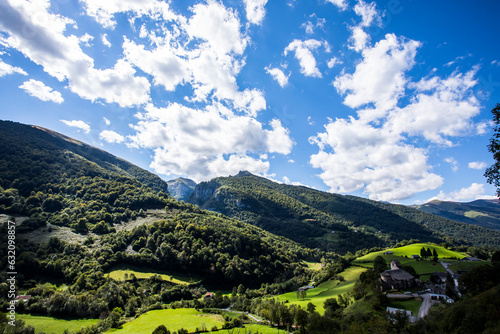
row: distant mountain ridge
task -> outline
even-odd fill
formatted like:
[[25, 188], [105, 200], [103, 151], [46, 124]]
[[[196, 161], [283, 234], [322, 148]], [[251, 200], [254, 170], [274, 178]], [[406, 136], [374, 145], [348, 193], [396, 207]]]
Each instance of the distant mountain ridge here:
[[197, 183], [190, 179], [184, 178], [178, 178], [171, 180], [167, 181], [169, 192], [172, 196], [178, 200], [186, 201], [192, 192], [196, 188]]
[[470, 202], [463, 203], [459, 202], [442, 201], [436, 200], [431, 201], [422, 205], [414, 205], [413, 207], [419, 210], [453, 220], [473, 225], [476, 225], [495, 230], [500, 231], [500, 203], [498, 199], [494, 199], [492, 200], [477, 200]]
[[427, 242], [449, 242], [468, 243], [478, 245], [500, 245], [500, 233], [476, 226], [460, 223], [408, 207], [373, 201], [363, 198], [327, 193], [304, 187], [280, 184], [244, 171], [232, 177], [220, 177], [198, 184], [189, 198], [188, 202], [258, 226], [276, 234], [282, 235], [310, 247], [320, 247], [336, 251], [354, 251], [362, 248], [389, 245], [402, 240], [416, 239]]

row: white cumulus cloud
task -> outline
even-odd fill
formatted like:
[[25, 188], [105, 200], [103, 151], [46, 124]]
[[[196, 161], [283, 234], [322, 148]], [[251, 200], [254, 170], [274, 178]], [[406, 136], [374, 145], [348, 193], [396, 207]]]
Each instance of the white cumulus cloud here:
[[415, 55], [420, 43], [415, 41], [398, 38], [392, 34], [387, 34], [384, 39], [378, 42], [374, 47], [363, 50], [363, 61], [357, 65], [354, 73], [350, 74], [344, 73], [337, 77], [333, 83], [338, 92], [345, 96], [344, 104], [352, 108], [356, 108], [370, 103], [374, 103], [376, 107], [380, 107], [386, 110], [393, 107], [397, 104], [398, 99], [403, 93], [408, 80], [405, 76], [405, 72], [413, 67]]
[[487, 166], [488, 165], [484, 162], [477, 161], [473, 162], [469, 162], [468, 167], [468, 168], [472, 169], [481, 170], [485, 169]]
[[261, 24], [264, 18], [266, 13], [265, 6], [267, 4], [268, 0], [243, 0], [245, 4], [247, 18], [251, 23], [259, 25]]
[[362, 17], [362, 22], [359, 24], [363, 27], [369, 27], [375, 19], [375, 21], [380, 21], [380, 18], [374, 2], [368, 3], [365, 2], [361, 0], [355, 5], [354, 10], [356, 14]]
[[99, 137], [109, 143], [120, 143], [124, 141], [125, 140], [124, 136], [121, 135], [114, 131], [108, 130], [103, 130], [99, 135]]
[[42, 0], [34, 1], [9, 0], [0, 3], [0, 30], [5, 32], [8, 37], [2, 38], [3, 44], [19, 51], [35, 63], [42, 66], [45, 72], [61, 81], [68, 80], [68, 85], [71, 90], [83, 98], [93, 101], [102, 99], [109, 103], [115, 102], [124, 107], [145, 103], [149, 100], [149, 89], [150, 85], [146, 78], [135, 76], [135, 71], [130, 64], [120, 59], [113, 68], [107, 69], [95, 69], [94, 60], [82, 51], [79, 38], [74, 35], [65, 36], [66, 25], [75, 25], [74, 21], [60, 15], [49, 13], [50, 3]]
[[275, 80], [276, 80], [281, 87], [286, 87], [288, 84], [288, 82], [290, 74], [288, 76], [284, 74], [284, 73], [281, 69], [277, 68], [265, 67], [266, 73], [270, 74], [273, 78]]
[[98, 0], [80, 0], [85, 6], [87, 15], [95, 18], [97, 22], [98, 22], [107, 28], [113, 28], [117, 25], [114, 19], [115, 14], [120, 13], [129, 12], [133, 13], [138, 17], [145, 15], [149, 15], [153, 16], [157, 15], [161, 15], [162, 19], [167, 20], [172, 20], [176, 18], [176, 16], [170, 9], [168, 2], [153, 0], [108, 0], [104, 1]]
[[421, 135], [429, 141], [451, 147], [452, 143], [448, 138], [472, 133], [476, 131], [472, 118], [480, 113], [480, 103], [474, 95], [473, 88], [478, 82], [473, 78], [478, 70], [474, 69], [464, 74], [456, 72], [444, 79], [436, 76], [409, 85], [409, 88], [415, 88], [415, 93], [410, 104], [403, 108], [397, 108], [390, 113], [389, 120], [391, 126], [401, 132], [405, 132], [412, 135]]
[[43, 101], [49, 101], [60, 104], [65, 100], [62, 97], [60, 92], [54, 90], [50, 87], [46, 86], [43, 82], [32, 79], [31, 80], [24, 82], [22, 85], [18, 86], [30, 95], [39, 99]]
[[91, 130], [90, 125], [80, 120], [70, 120], [72, 121], [66, 120], [61, 120], [61, 122], [62, 122], [68, 126], [77, 128], [81, 130], [85, 133], [89, 133]]
[[[472, 120], [479, 112], [479, 104], [473, 93], [476, 82], [477, 67], [465, 73], [456, 71], [447, 77], [440, 77], [433, 74], [414, 82], [406, 73], [415, 65], [415, 56], [421, 43], [389, 34], [372, 47], [363, 48], [362, 56], [353, 73], [342, 72], [333, 83], [338, 92], [344, 96], [344, 104], [356, 110], [358, 117], [332, 120], [325, 126], [325, 131], [310, 138], [311, 143], [318, 146], [319, 152], [310, 157], [311, 166], [321, 169], [319, 176], [333, 192], [349, 193], [361, 190], [374, 200], [395, 201], [406, 199], [419, 192], [436, 189], [442, 185], [444, 180], [441, 176], [433, 172], [433, 166], [428, 163], [428, 151], [422, 148], [432, 144], [451, 146], [454, 138], [476, 132], [478, 127]], [[453, 170], [458, 170], [458, 162], [452, 158], [446, 158]], [[476, 190], [480, 188], [475, 186], [469, 189]]]
[[341, 11], [343, 11], [347, 9], [348, 5], [346, 0], [326, 0], [329, 2], [333, 4], [338, 7]]
[[321, 73], [317, 67], [317, 63], [315, 58], [312, 52], [317, 49], [324, 45], [324, 43], [320, 41], [313, 39], [303, 41], [297, 39], [293, 41], [285, 48], [284, 53], [285, 57], [289, 52], [295, 52], [295, 57], [299, 62], [301, 69], [301, 73], [309, 77], [322, 77]]
[[173, 174], [180, 175], [187, 175], [197, 180], [203, 180], [222, 175], [230, 175], [236, 173], [240, 170], [246, 170], [264, 175], [270, 167], [266, 153], [289, 154], [294, 144], [287, 129], [283, 127], [280, 121], [276, 119], [270, 122], [269, 126], [265, 126], [249, 116], [237, 116], [230, 110], [220, 104], [208, 106], [204, 109], [192, 109], [176, 103], [172, 103], [165, 108], [157, 108], [151, 105], [147, 106], [144, 113], [138, 114], [139, 122], [132, 128], [137, 132], [129, 137], [131, 141], [130, 146], [154, 149], [154, 157], [151, 166], [156, 172], [167, 175]]
[[108, 47], [111, 47], [112, 46], [108, 39], [107, 38], [107, 34], [102, 34], [101, 36], [101, 40], [103, 44], [104, 45]]
[[312, 143], [317, 144], [321, 150], [316, 154], [311, 156], [310, 162], [313, 167], [324, 170], [319, 176], [332, 192], [348, 193], [363, 189], [371, 199], [383, 201], [394, 201], [408, 198], [417, 192], [435, 189], [443, 183], [443, 179], [438, 175], [432, 173], [424, 150], [402, 143], [399, 135], [387, 129], [377, 128], [362, 121], [353, 118], [349, 120], [339, 119], [331, 122], [325, 126], [325, 131], [309, 139]]
[[484, 184], [472, 183], [471, 186], [449, 193], [445, 193], [442, 191], [436, 196], [429, 200], [437, 199], [443, 201], [452, 201], [457, 202], [470, 201], [482, 198], [486, 199], [497, 198], [493, 196], [487, 196], [483, 195], [485, 191]]
[[12, 66], [4, 62], [0, 59], [0, 77], [11, 74], [18, 73], [16, 74], [29, 75], [21, 68]]

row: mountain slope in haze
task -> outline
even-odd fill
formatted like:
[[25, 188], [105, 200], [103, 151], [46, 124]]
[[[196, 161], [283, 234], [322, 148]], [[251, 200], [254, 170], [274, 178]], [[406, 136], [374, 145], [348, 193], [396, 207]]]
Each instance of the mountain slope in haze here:
[[255, 176], [247, 172], [241, 172], [233, 177], [222, 177], [198, 184], [188, 201], [203, 208], [213, 210], [256, 225], [311, 247], [320, 247], [337, 251], [343, 251], [387, 245], [404, 240], [416, 239], [427, 242], [441, 242], [445, 241], [489, 246], [500, 245], [500, 233], [456, 222], [410, 208], [377, 202], [353, 196], [345, 196], [323, 192], [300, 186], [293, 186], [275, 183], [267, 179]]
[[50, 130], [38, 127], [0, 120], [0, 212], [21, 214], [30, 217], [25, 226], [33, 228], [44, 225], [48, 222], [56, 225], [69, 226], [84, 234], [89, 229], [100, 234], [112, 231], [112, 225], [135, 218], [148, 208], [162, 208], [173, 199], [169, 198], [167, 183], [157, 176], [111, 154]]
[[465, 203], [444, 201], [434, 200], [422, 205], [415, 205], [413, 207], [419, 210], [453, 220], [469, 224], [476, 225], [495, 230], [500, 231], [500, 204], [497, 198], [492, 200], [477, 200]]
[[197, 184], [193, 180], [185, 178], [178, 178], [176, 179], [167, 181], [169, 192], [172, 196], [178, 200], [186, 201], [191, 193], [195, 188]]

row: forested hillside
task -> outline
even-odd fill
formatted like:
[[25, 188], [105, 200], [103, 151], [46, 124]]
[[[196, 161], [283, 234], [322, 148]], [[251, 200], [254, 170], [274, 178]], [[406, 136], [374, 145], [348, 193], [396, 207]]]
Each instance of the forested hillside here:
[[353, 224], [343, 220], [341, 216], [326, 213], [302, 202], [284, 193], [278, 184], [266, 179], [241, 171], [236, 177], [222, 177], [198, 184], [188, 201], [205, 209], [212, 210], [248, 223], [253, 224], [273, 233], [284, 236], [311, 248], [320, 248], [331, 251], [344, 252], [350, 251], [354, 252], [359, 249], [369, 247], [382, 246], [385, 242], [374, 233], [354, 228]]
[[382, 203], [352, 196], [345, 196], [323, 192], [304, 187], [279, 184], [246, 172], [242, 172], [233, 177], [221, 177], [199, 184], [189, 198], [189, 202], [259, 226], [274, 233], [282, 235], [311, 247], [326, 247], [331, 250], [344, 251], [389, 244], [404, 240], [416, 239], [428, 242], [439, 242], [460, 243], [487, 246], [498, 246], [500, 242], [500, 233], [476, 226], [460, 223], [404, 206]]
[[29, 220], [23, 224], [23, 228], [33, 228], [44, 226], [48, 221], [52, 224], [72, 227], [76, 232], [85, 233], [90, 230], [100, 234], [112, 231], [112, 224], [130, 220], [142, 214], [149, 208], [162, 208], [174, 199], [169, 198], [167, 184], [157, 176], [110, 154], [49, 130], [11, 122], [0, 121], [0, 199], [0, 212], [29, 216]]
[[[189, 300], [188, 305], [193, 306], [193, 299], [204, 295], [207, 286], [229, 288], [243, 284], [248, 287], [258, 288], [263, 284], [272, 285], [277, 292], [284, 292], [286, 287], [294, 289], [308, 282], [308, 268], [303, 259], [319, 262], [323, 258], [334, 259], [337, 255], [306, 248], [285, 238], [274, 235], [257, 227], [176, 200], [168, 195], [166, 183], [152, 174], [104, 152], [50, 131], [10, 122], [0, 122], [0, 212], [3, 221], [15, 221], [17, 288], [32, 296], [29, 305], [19, 304], [18, 312], [67, 318], [88, 317], [104, 319], [98, 332], [116, 325], [121, 315], [129, 317], [174, 301]], [[196, 277], [197, 281], [190, 285], [178, 285], [155, 275], [149, 279], [139, 280], [132, 276], [120, 283], [106, 276], [116, 266], [130, 266], [169, 273]], [[53, 225], [69, 227], [83, 236], [80, 242], [51, 237]], [[0, 280], [6, 282], [7, 247], [1, 247], [0, 252], [1, 265]], [[29, 231], [50, 235], [47, 243], [31, 239]], [[2, 311], [6, 309], [7, 283], [0, 285]], [[7, 224], [0, 224], [0, 243], [7, 246]], [[63, 283], [67, 288], [59, 290], [54, 287]], [[154, 221], [150, 211], [161, 217]], [[121, 314], [112, 313], [119, 307]]]
[[[102, 246], [111, 250], [102, 263], [114, 262], [114, 252], [124, 262], [198, 274], [208, 279], [230, 282], [251, 282], [271, 281], [276, 278], [275, 271], [290, 275], [287, 267], [314, 253], [299, 246], [286, 239], [278, 237], [247, 224], [179, 202], [166, 194], [167, 184], [156, 176], [112, 155], [51, 131], [9, 122], [0, 122], [0, 141], [5, 144], [0, 147], [0, 213], [27, 215], [29, 219], [18, 227], [18, 232], [40, 228], [46, 224], [66, 226], [81, 234], [92, 232], [98, 235], [110, 233], [108, 237], [101, 237], [100, 242]], [[146, 215], [146, 210], [152, 208], [161, 209], [167, 219], [161, 223], [148, 227], [141, 225], [131, 231], [115, 233], [115, 226]]]
[[[256, 313], [271, 325], [285, 328], [293, 323], [307, 333], [328, 333], [334, 328], [358, 334], [360, 328], [385, 328], [388, 333], [398, 326], [385, 318], [385, 306], [388, 302], [378, 287], [378, 277], [373, 270], [350, 266], [355, 257], [351, 252], [358, 251], [357, 256], [406, 240], [403, 244], [414, 243], [415, 239], [448, 244], [473, 251], [472, 255], [493, 259], [492, 248], [468, 247], [498, 245], [500, 233], [479, 227], [454, 222], [407, 207], [376, 202], [356, 197], [335, 195], [303, 187], [288, 186], [243, 172], [234, 177], [222, 177], [197, 185], [189, 199], [197, 205], [177, 201], [168, 194], [166, 182], [148, 172], [95, 148], [48, 130], [7, 122], [0, 122], [0, 198], [0, 221], [16, 223], [0, 224], [0, 244], [7, 245], [15, 224], [15, 267], [17, 292], [29, 295], [29, 301], [17, 303], [16, 312], [30, 317], [43, 316], [54, 322], [64, 319], [93, 318], [97, 324], [79, 330], [81, 334], [106, 332], [153, 310], [187, 308], [202, 310], [212, 317], [223, 312], [222, 328], [229, 329], [251, 321], [243, 312]], [[477, 304], [490, 314], [497, 311], [487, 309], [485, 305], [498, 299], [498, 289], [485, 290], [498, 284], [495, 268], [469, 274], [466, 293], [472, 295], [486, 291], [468, 304], [459, 304], [445, 313], [449, 319]], [[296, 296], [304, 286], [314, 289], [309, 298], [315, 302], [302, 309], [293, 305], [291, 299], [281, 302], [272, 298], [277, 295]], [[11, 302], [6, 299], [9, 284], [0, 283], [0, 330], [6, 329], [5, 314]], [[9, 262], [8, 247], [0, 249], [0, 280], [6, 282]], [[430, 319], [428, 328], [448, 328], [450, 324]], [[60, 238], [54, 237], [56, 228], [79, 238]], [[18, 332], [35, 332], [25, 327], [19, 321]], [[349, 308], [361, 304], [370, 306], [363, 311]], [[323, 306], [325, 314], [315, 311], [316, 306]], [[225, 311], [230, 306], [242, 314]], [[176, 277], [190, 277], [180, 282]], [[136, 277], [146, 271], [149, 275]], [[123, 274], [123, 267], [131, 274]], [[233, 291], [211, 293], [218, 290]]]

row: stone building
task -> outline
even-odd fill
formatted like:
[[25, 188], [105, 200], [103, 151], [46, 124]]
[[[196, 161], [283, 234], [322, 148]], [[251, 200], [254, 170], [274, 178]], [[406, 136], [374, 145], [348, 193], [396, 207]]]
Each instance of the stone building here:
[[412, 275], [402, 268], [400, 262], [395, 259], [390, 262], [391, 269], [385, 271], [381, 274], [380, 281], [384, 290], [399, 289], [397, 290], [409, 289], [421, 285], [421, 282]]

